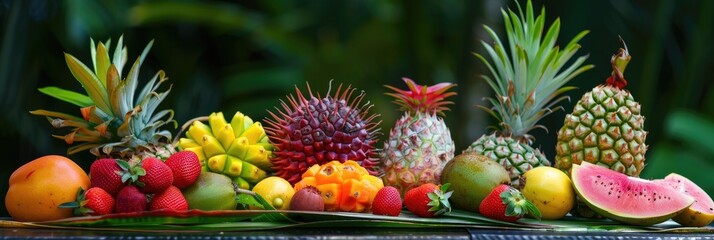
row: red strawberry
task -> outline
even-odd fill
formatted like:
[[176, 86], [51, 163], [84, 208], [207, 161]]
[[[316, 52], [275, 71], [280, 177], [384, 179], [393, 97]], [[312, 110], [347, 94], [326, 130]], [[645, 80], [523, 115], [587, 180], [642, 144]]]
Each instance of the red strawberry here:
[[379, 190], [376, 194], [373, 201], [372, 206], [372, 210], [373, 214], [380, 215], [397, 216], [401, 213], [402, 205], [402, 201], [400, 193], [396, 188], [390, 186], [386, 186]]
[[486, 217], [507, 222], [515, 222], [526, 214], [530, 214], [539, 220], [541, 215], [538, 209], [521, 194], [521, 192], [507, 185], [502, 184], [494, 188], [481, 202], [479, 208], [479, 212]]
[[201, 172], [201, 165], [200, 161], [195, 153], [191, 151], [182, 151], [172, 155], [166, 160], [165, 164], [169, 166], [173, 173], [173, 185], [181, 189], [185, 188], [193, 184], [198, 178]]
[[409, 211], [421, 217], [434, 217], [452, 211], [448, 199], [453, 192], [445, 192], [448, 188], [449, 184], [445, 184], [440, 187], [431, 183], [427, 183], [410, 190], [405, 194], [404, 203]]
[[90, 183], [90, 188], [97, 187], [103, 189], [112, 196], [116, 196], [119, 191], [125, 184], [126, 179], [123, 179], [123, 176], [127, 171], [120, 162], [126, 163], [127, 169], [129, 164], [125, 161], [106, 158], [94, 161], [90, 167], [90, 171], [89, 175], [91, 184]]
[[136, 186], [132, 185], [127, 185], [120, 190], [116, 198], [116, 204], [115, 209], [116, 213], [121, 213], [136, 212], [145, 211], [147, 208], [147, 202], [146, 195], [140, 191]]
[[156, 158], [147, 158], [141, 161], [141, 168], [143, 168], [144, 172], [139, 171], [138, 175], [139, 175], [137, 183], [141, 192], [149, 194], [150, 193], [158, 193], [163, 191], [173, 184], [173, 174], [171, 170], [165, 163], [160, 160]]
[[98, 215], [103, 215], [113, 213], [115, 205], [115, 202], [112, 196], [103, 189], [96, 186], [85, 191], [83, 188], [79, 188], [76, 201], [61, 204], [59, 207], [64, 208], [74, 208], [74, 215], [80, 216], [89, 215], [97, 216]]
[[166, 190], [153, 196], [151, 201], [149, 204], [149, 210], [169, 209], [170, 210], [183, 211], [188, 210], [188, 205], [187, 201], [178, 188], [174, 186], [169, 186]]

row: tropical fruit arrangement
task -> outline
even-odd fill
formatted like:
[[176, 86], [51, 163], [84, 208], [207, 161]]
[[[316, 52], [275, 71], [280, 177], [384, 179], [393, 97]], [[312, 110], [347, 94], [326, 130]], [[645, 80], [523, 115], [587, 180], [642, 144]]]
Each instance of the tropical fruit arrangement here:
[[545, 8], [538, 15], [529, 0], [524, 10], [503, 10], [505, 38], [499, 37], [494, 29], [485, 26], [493, 44], [482, 42], [486, 55], [475, 54], [490, 72], [482, 76], [496, 95], [487, 99], [488, 106], [478, 106], [498, 120], [495, 131], [486, 133], [465, 149], [458, 152], [444, 118], [456, 85], [451, 83], [423, 85], [404, 77], [405, 87], [384, 86], [403, 113], [380, 143], [380, 115], [374, 113], [366, 92], [345, 84], [330, 85], [325, 94], [295, 85], [295, 92], [268, 109], [269, 117], [260, 121], [238, 111], [228, 116], [219, 111], [187, 121], [180, 130], [172, 109], [162, 109], [161, 104], [171, 90], [158, 90], [168, 79], [161, 70], [141, 86], [138, 72], [153, 43], [149, 43], [124, 74], [129, 52], [120, 37], [110, 57], [111, 41], [91, 43], [91, 67], [68, 53], [65, 58], [70, 71], [84, 89], [84, 94], [50, 86], [40, 89], [42, 93], [79, 107], [79, 115], [37, 109], [29, 113], [46, 117], [51, 126], [65, 131], [53, 136], [68, 143], [67, 155], [88, 151], [96, 157], [87, 172], [67, 157], [54, 155], [40, 157], [18, 168], [10, 178], [5, 205], [14, 221], [41, 222], [88, 215], [93, 216], [161, 211], [210, 213], [231, 211], [264, 212], [291, 214], [310, 212], [371, 215], [382, 221], [398, 221], [403, 219], [448, 217], [458, 210], [461, 219], [477, 216], [495, 223], [508, 224], [523, 222], [522, 218], [551, 220], [602, 217], [624, 224], [647, 226], [661, 223], [671, 219], [683, 226], [698, 227], [709, 225], [714, 219], [714, 201], [704, 190], [682, 175], [673, 173], [661, 179], [650, 180], [638, 178], [645, 166], [646, 132], [639, 104], [626, 88], [624, 70], [631, 59], [626, 44], [610, 58], [612, 73], [603, 83], [581, 96], [557, 133], [556, 157], [550, 159], [538, 149], [536, 139], [528, 132], [546, 128], [537, 122], [556, 110], [565, 110], [559, 104], [570, 97], [563, 94], [574, 88], [566, 84], [594, 66], [586, 63], [587, 56], [574, 57], [581, 46], [577, 43], [589, 32], [581, 31], [562, 48], [556, 45], [560, 28], [560, 19], [546, 26]]

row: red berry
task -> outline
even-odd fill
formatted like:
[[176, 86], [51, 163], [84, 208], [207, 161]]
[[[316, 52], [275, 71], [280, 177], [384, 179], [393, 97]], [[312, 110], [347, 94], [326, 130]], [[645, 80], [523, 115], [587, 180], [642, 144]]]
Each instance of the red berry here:
[[122, 179], [122, 174], [126, 171], [122, 169], [115, 159], [104, 158], [94, 161], [90, 167], [90, 171], [89, 175], [90, 179], [90, 188], [96, 187], [104, 189], [108, 193], [112, 196], [116, 196], [120, 189], [125, 185]]
[[171, 170], [165, 163], [160, 160], [156, 158], [146, 158], [141, 162], [141, 166], [145, 171], [145, 175], [138, 177], [141, 192], [149, 194], [150, 193], [157, 193], [163, 191], [173, 184], [173, 174]]
[[[517, 190], [507, 185], [501, 184], [493, 189], [482, 201], [479, 206], [479, 212], [486, 217], [498, 220], [510, 222], [515, 222], [521, 218], [526, 214], [530, 214], [536, 218], [540, 218], [540, 213], [536, 207], [530, 202]], [[508, 211], [509, 208], [513, 210]]]
[[200, 175], [201, 171], [201, 165], [200, 161], [195, 153], [191, 151], [182, 151], [172, 155], [166, 160], [165, 164], [169, 166], [173, 173], [173, 185], [181, 189], [185, 188], [193, 184], [197, 180]]
[[180, 190], [175, 186], [169, 186], [166, 190], [160, 193], [154, 195], [149, 205], [149, 210], [170, 209], [168, 210], [183, 211], [188, 210], [188, 205], [187, 201]]
[[95, 187], [88, 189], [85, 193], [85, 200], [88, 202], [83, 206], [93, 211], [87, 214], [91, 215], [103, 215], [110, 214], [114, 212], [115, 205], [115, 201], [113, 197], [108, 193], [104, 189]]
[[380, 215], [397, 216], [401, 213], [402, 205], [402, 200], [399, 191], [395, 188], [390, 186], [386, 186], [379, 190], [376, 194], [373, 201], [372, 206], [372, 210], [373, 214]]
[[79, 188], [76, 199], [75, 201], [63, 203], [58, 206], [61, 208], [73, 208], [75, 217], [76, 216], [94, 215], [93, 216], [109, 214], [114, 212], [115, 205], [115, 201], [113, 197], [103, 189], [98, 187], [93, 187], [86, 190]]
[[450, 204], [448, 200], [452, 192], [445, 192], [449, 185], [445, 184], [440, 187], [431, 183], [427, 183], [411, 189], [405, 194], [404, 203], [409, 211], [420, 217], [434, 217], [445, 213], [451, 210]]
[[116, 204], [115, 209], [116, 213], [140, 212], [147, 210], [147, 202], [146, 195], [140, 191], [136, 186], [132, 185], [127, 185], [120, 190], [116, 198]]

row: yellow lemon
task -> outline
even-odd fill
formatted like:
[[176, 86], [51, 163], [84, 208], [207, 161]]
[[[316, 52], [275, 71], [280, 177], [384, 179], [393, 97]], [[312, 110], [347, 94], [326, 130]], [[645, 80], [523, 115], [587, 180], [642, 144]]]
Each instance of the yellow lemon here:
[[[258, 194], [262, 197], [275, 208], [279, 210], [285, 210], [289, 209], [291, 199], [295, 192], [295, 191], [291, 184], [286, 180], [279, 177], [274, 176], [263, 179], [259, 182], [253, 187], [252, 191]], [[251, 207], [251, 209], [258, 209], [260, 208]]]
[[551, 220], [563, 218], [572, 208], [575, 200], [575, 196], [570, 179], [565, 173], [558, 169], [551, 167], [540, 166], [528, 171], [523, 175], [525, 182], [522, 192], [526, 199], [532, 202], [540, 211], [542, 215], [542, 219], [547, 219]]

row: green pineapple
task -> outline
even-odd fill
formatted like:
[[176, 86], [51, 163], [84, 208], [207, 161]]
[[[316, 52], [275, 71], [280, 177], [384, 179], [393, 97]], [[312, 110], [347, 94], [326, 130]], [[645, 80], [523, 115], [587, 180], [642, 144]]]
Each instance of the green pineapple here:
[[583, 95], [581, 99], [575, 104], [573, 112], [566, 115], [563, 126], [558, 133], [558, 141], [556, 149], [556, 167], [569, 173], [573, 164], [579, 164], [584, 161], [603, 166], [628, 175], [637, 177], [644, 168], [645, 156], [647, 149], [645, 142], [647, 133], [644, 129], [644, 118], [640, 113], [640, 105], [624, 87], [628, 84], [623, 75], [625, 69], [631, 58], [625, 44], [611, 59], [613, 74], [607, 79], [606, 84], [597, 86]]
[[527, 171], [535, 167], [550, 164], [542, 152], [530, 146], [536, 141], [529, 132], [536, 128], [546, 128], [537, 124], [539, 120], [562, 107], [557, 104], [569, 98], [565, 96], [557, 97], [561, 93], [574, 89], [574, 87], [563, 87], [566, 83], [581, 73], [592, 68], [592, 65], [583, 65], [588, 56], [580, 56], [568, 65], [569, 61], [581, 46], [577, 42], [589, 32], [584, 30], [578, 34], [562, 49], [555, 44], [560, 28], [560, 20], [556, 19], [543, 37], [545, 17], [544, 7], [538, 17], [534, 16], [532, 3], [528, 0], [525, 16], [519, 5], [519, 13], [502, 10], [505, 26], [506, 46], [493, 30], [487, 26], [485, 28], [494, 41], [493, 46], [481, 41], [491, 59], [491, 63], [479, 54], [474, 54], [487, 66], [493, 77], [482, 76], [497, 95], [487, 99], [493, 107], [478, 106], [499, 120], [494, 134], [486, 134], [471, 144], [464, 152], [473, 152], [487, 156], [502, 164], [510, 174], [512, 186], [521, 185], [520, 176]]
[[120, 37], [111, 59], [109, 55], [110, 40], [105, 44], [101, 42], [95, 45], [91, 40], [91, 53], [94, 69], [92, 70], [73, 56], [65, 52], [65, 59], [72, 74], [85, 90], [87, 95], [55, 87], [47, 87], [39, 89], [42, 93], [80, 107], [81, 117], [65, 113], [43, 110], [30, 111], [32, 114], [46, 116], [54, 128], [70, 128], [69, 134], [61, 135], [52, 135], [71, 145], [68, 149], [69, 155], [88, 150], [98, 157], [109, 157], [129, 160], [150, 157], [165, 159], [175, 152], [175, 146], [171, 143], [172, 133], [162, 128], [168, 125], [175, 129], [177, 125], [171, 109], [159, 110], [158, 107], [171, 90], [156, 92], [160, 85], [167, 80], [163, 71], [158, 71], [148, 83], [141, 88], [137, 95], [139, 76], [139, 69], [154, 42], [148, 44], [133, 64], [126, 76], [122, 78], [122, 71], [127, 61], [127, 48], [123, 46], [123, 37]]

